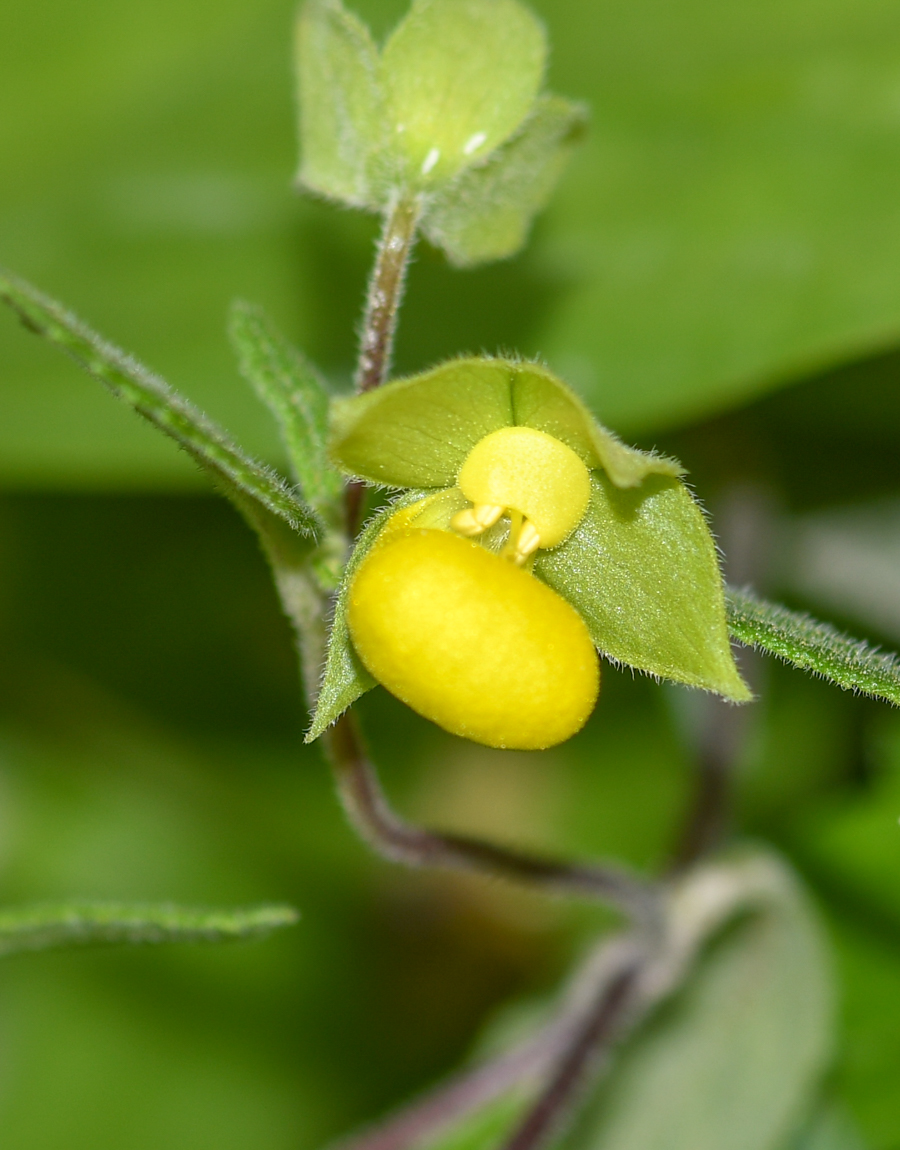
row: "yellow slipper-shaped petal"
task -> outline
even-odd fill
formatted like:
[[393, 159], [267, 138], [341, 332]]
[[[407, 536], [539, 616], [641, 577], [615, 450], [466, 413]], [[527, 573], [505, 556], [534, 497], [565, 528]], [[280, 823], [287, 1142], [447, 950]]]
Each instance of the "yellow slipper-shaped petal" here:
[[372, 675], [410, 707], [452, 733], [495, 747], [540, 750], [566, 740], [583, 726], [595, 703], [599, 688], [599, 662], [584, 621], [566, 601], [524, 569], [455, 534], [439, 530], [405, 529], [387, 533], [361, 563], [350, 590], [348, 620], [355, 649]]

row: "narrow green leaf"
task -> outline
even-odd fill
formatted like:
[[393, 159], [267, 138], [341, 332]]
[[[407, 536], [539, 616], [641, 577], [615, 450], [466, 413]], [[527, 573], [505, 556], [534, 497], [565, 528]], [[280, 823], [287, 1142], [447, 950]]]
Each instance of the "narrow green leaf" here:
[[811, 671], [841, 687], [900, 705], [900, 658], [896, 655], [883, 653], [858, 640], [839, 632], [829, 624], [821, 623], [808, 616], [758, 598], [748, 590], [729, 588], [726, 595], [728, 622], [732, 637], [739, 642], [774, 655], [799, 668]]
[[546, 56], [546, 40], [539, 21], [516, 0], [414, 0], [411, 10], [387, 41], [382, 58], [382, 78], [397, 148], [405, 158], [406, 177], [413, 185], [430, 186], [453, 177], [457, 172], [483, 158], [514, 133], [529, 114], [542, 82]]
[[150, 944], [187, 941], [221, 942], [257, 936], [296, 923], [299, 917], [293, 908], [281, 905], [263, 906], [234, 911], [189, 909], [168, 904], [131, 904], [96, 902], [68, 902], [0, 909], [0, 957], [18, 952], [103, 944]]
[[582, 133], [587, 119], [583, 108], [557, 96], [540, 97], [534, 111], [518, 134], [492, 154], [483, 164], [465, 169], [455, 181], [439, 189], [424, 209], [422, 229], [434, 245], [442, 248], [453, 265], [464, 267], [511, 256], [524, 246], [534, 217], [548, 202], [574, 144]]
[[423, 499], [424, 492], [414, 491], [380, 509], [363, 528], [345, 568], [336, 600], [329, 636], [325, 668], [311, 725], [305, 739], [307, 743], [315, 741], [354, 701], [378, 684], [363, 665], [353, 647], [346, 618], [348, 593], [356, 571], [393, 514]]
[[329, 396], [325, 383], [312, 366], [276, 329], [260, 307], [237, 300], [232, 306], [229, 330], [238, 357], [241, 372], [276, 417], [297, 479], [308, 501], [319, 511], [331, 511], [342, 493], [342, 479], [327, 459], [328, 414]]
[[679, 998], [634, 1040], [600, 1097], [594, 1115], [566, 1145], [573, 1150], [771, 1150], [789, 1136], [807, 1111], [831, 1053], [833, 1004], [830, 974], [822, 935], [804, 894], [786, 867], [780, 884], [753, 915], [734, 927], [712, 948]]
[[211, 420], [138, 362], [94, 333], [64, 308], [23, 281], [0, 271], [0, 298], [16, 311], [25, 326], [57, 345], [105, 385], [116, 396], [183, 447], [201, 467], [207, 471], [216, 485], [243, 510], [250, 501], [286, 521], [295, 531], [313, 537], [321, 527], [318, 518], [275, 473], [243, 453]]
[[301, 164], [298, 180], [311, 191], [360, 207], [379, 207], [383, 200], [383, 187], [374, 174], [374, 163], [387, 135], [383, 98], [378, 75], [378, 52], [367, 27], [338, 0], [307, 0], [298, 17], [296, 37], [300, 122]]
[[398, 487], [444, 487], [453, 485], [466, 456], [482, 437], [500, 428], [517, 424], [544, 431], [567, 443], [591, 467], [602, 467], [618, 487], [634, 487], [650, 474], [677, 476], [684, 472], [676, 461], [626, 447], [617, 437], [599, 425], [581, 401], [562, 381], [540, 365], [504, 359], [480, 357], [450, 361], [424, 374], [394, 382], [366, 394], [336, 401], [332, 409], [331, 457], [345, 471], [377, 483]]
[[752, 698], [734, 663], [727, 632], [722, 585], [714, 543], [700, 508], [680, 481], [664, 475], [648, 476], [639, 488], [619, 489], [603, 473], [594, 473], [589, 511], [575, 532], [560, 547], [538, 554], [533, 572], [569, 601], [581, 613], [599, 650], [610, 659], [671, 680], [714, 691], [736, 702]]

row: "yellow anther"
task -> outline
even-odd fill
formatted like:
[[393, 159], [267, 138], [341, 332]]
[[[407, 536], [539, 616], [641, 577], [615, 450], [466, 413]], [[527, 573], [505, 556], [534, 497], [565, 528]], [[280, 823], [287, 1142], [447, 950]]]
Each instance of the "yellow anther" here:
[[466, 536], [475, 536], [481, 534], [496, 523], [503, 514], [504, 510], [502, 506], [486, 504], [477, 504], [471, 508], [459, 512], [450, 520], [450, 526], [459, 533]]
[[527, 520], [523, 520], [517, 530], [511, 530], [509, 539], [503, 553], [505, 557], [510, 559], [518, 565], [523, 565], [531, 554], [539, 548], [541, 544], [540, 536], [533, 523]]

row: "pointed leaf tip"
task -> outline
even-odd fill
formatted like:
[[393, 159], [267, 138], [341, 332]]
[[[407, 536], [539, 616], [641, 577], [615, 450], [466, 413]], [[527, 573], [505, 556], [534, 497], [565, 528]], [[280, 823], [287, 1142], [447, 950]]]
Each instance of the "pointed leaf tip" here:
[[323, 527], [319, 516], [271, 469], [246, 454], [211, 419], [142, 364], [95, 333], [62, 306], [26, 282], [0, 269], [0, 299], [11, 307], [30, 329], [58, 346], [116, 396], [163, 433], [174, 439], [251, 522], [261, 514], [279, 516], [301, 535], [315, 538]]
[[229, 323], [229, 334], [238, 357], [240, 371], [276, 418], [296, 477], [305, 496], [316, 509], [327, 515], [341, 498], [342, 478], [328, 462], [327, 451], [329, 393], [324, 382], [313, 367], [277, 330], [261, 308], [243, 301], [235, 301], [232, 305]]
[[648, 475], [639, 488], [618, 489], [602, 472], [594, 476], [591, 504], [583, 522], [568, 540], [555, 550], [539, 553], [534, 572], [571, 603], [583, 617], [599, 650], [612, 660], [676, 682], [713, 691], [734, 702], [747, 702], [753, 697], [735, 666], [727, 631], [722, 582], [713, 541], [701, 511], [681, 482], [665, 475]]

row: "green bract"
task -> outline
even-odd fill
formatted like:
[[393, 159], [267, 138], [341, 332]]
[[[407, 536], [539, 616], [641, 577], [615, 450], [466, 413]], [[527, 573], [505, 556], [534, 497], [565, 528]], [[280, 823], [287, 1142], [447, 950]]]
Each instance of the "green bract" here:
[[309, 0], [301, 11], [297, 32], [301, 151], [300, 181], [307, 189], [351, 205], [381, 212], [402, 197], [416, 197], [423, 232], [458, 265], [510, 256], [523, 244], [532, 218], [548, 200], [569, 150], [584, 122], [584, 110], [560, 98], [540, 95], [546, 57], [546, 41], [540, 22], [516, 0], [417, 0], [379, 52], [367, 28], [337, 0]]
[[[504, 359], [475, 358], [452, 361], [424, 374], [394, 382], [368, 394], [335, 401], [332, 412], [331, 458], [348, 475], [391, 488], [408, 489], [403, 504], [420, 508], [413, 526], [451, 530], [451, 521], [468, 503], [456, 485], [459, 471], [475, 445], [500, 428], [522, 426], [549, 434], [571, 448], [591, 470], [591, 499], [581, 522], [559, 546], [537, 551], [531, 570], [579, 611], [598, 650], [609, 659], [670, 680], [713, 691], [733, 701], [747, 701], [751, 696], [734, 663], [728, 639], [722, 583], [714, 544], [703, 514], [680, 477], [684, 472], [675, 460], [628, 448], [598, 423], [571, 390], [543, 366]], [[346, 595], [354, 571], [397, 509], [393, 504], [370, 525], [358, 544], [340, 592], [324, 684], [310, 737], [314, 738], [355, 698], [374, 685], [353, 655], [344, 619]], [[480, 536], [481, 545], [499, 552], [509, 531], [500, 522]]]

